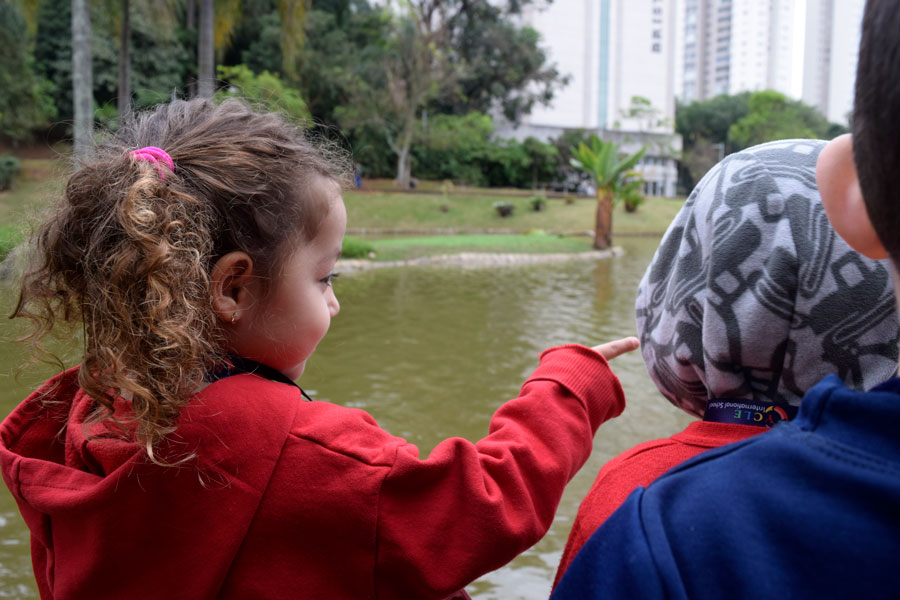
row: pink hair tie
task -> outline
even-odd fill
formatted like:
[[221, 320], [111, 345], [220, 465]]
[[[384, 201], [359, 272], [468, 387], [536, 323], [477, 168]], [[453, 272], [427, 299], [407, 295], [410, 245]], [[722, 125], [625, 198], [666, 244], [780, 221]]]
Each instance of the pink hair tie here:
[[169, 154], [160, 148], [152, 146], [149, 146], [129, 152], [129, 154], [133, 159], [151, 162], [157, 165], [157, 170], [161, 179], [165, 179], [165, 172], [159, 164], [160, 160], [164, 162], [170, 171], [174, 172], [174, 163]]

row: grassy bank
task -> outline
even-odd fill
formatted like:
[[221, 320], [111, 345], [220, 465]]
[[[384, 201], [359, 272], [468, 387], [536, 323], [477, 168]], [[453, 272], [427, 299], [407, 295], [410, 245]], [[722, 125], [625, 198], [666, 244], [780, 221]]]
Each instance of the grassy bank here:
[[[348, 211], [348, 228], [352, 231], [449, 232], [462, 231], [523, 233], [537, 229], [549, 232], [571, 235], [593, 230], [596, 206], [596, 200], [590, 197], [548, 198], [544, 200], [544, 210], [534, 211], [531, 207], [532, 196], [499, 198], [489, 194], [487, 190], [474, 190], [468, 195], [366, 192], [346, 192], [345, 199]], [[613, 234], [659, 234], [664, 231], [682, 205], [682, 200], [649, 197], [636, 213], [627, 213], [621, 205], [614, 209]], [[492, 205], [499, 200], [510, 202], [514, 207], [513, 215], [505, 218], [499, 216]]]
[[[592, 238], [585, 234], [593, 229], [596, 207], [595, 198], [546, 198], [542, 211], [534, 211], [531, 206], [532, 196], [507, 196], [499, 198], [482, 190], [474, 190], [468, 194], [391, 193], [387, 192], [348, 192], [344, 196], [348, 211], [348, 230], [353, 235], [366, 234], [377, 261], [390, 261], [464, 252], [553, 253], [585, 252], [591, 249]], [[658, 235], [664, 231], [684, 202], [680, 200], [651, 197], [634, 213], [628, 213], [619, 205], [614, 210], [613, 231], [615, 235]], [[514, 209], [511, 216], [501, 218], [492, 205], [499, 200], [513, 203]], [[409, 237], [378, 239], [378, 234], [387, 232], [413, 234]]]
[[[544, 198], [544, 210], [534, 211], [531, 203], [535, 195], [522, 190], [517, 191], [454, 187], [449, 190], [438, 182], [422, 182], [418, 193], [391, 192], [382, 182], [378, 185], [365, 185], [362, 191], [349, 191], [344, 195], [348, 213], [348, 230], [353, 235], [367, 234], [379, 260], [392, 260], [467, 251], [544, 253], [551, 252], [578, 252], [590, 249], [590, 239], [585, 233], [593, 230], [596, 202], [593, 197]], [[22, 159], [23, 169], [12, 190], [0, 193], [0, 260], [22, 237], [23, 228], [62, 190], [65, 166], [57, 159]], [[684, 201], [649, 197], [636, 213], [626, 213], [620, 205], [614, 209], [613, 235], [662, 234]], [[514, 207], [512, 215], [502, 219], [492, 205], [499, 201], [511, 202]], [[417, 236], [385, 240], [376, 236], [391, 233], [408, 233]]]
[[466, 252], [491, 253], [518, 253], [539, 254], [585, 252], [591, 250], [591, 239], [587, 237], [574, 237], [548, 234], [540, 230], [524, 234], [458, 234], [431, 236], [395, 237], [388, 239], [378, 239], [370, 241], [377, 261], [393, 261]]
[[10, 250], [24, 237], [26, 228], [35, 221], [37, 216], [63, 189], [62, 164], [56, 159], [22, 159], [22, 168], [11, 189], [0, 193], [0, 260], [4, 259]]

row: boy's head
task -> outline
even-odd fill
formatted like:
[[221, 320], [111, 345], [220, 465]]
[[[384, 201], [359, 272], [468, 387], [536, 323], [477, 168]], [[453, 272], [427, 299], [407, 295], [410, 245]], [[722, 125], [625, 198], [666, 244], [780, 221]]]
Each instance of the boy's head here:
[[878, 257], [890, 256], [894, 265], [900, 265], [900, 150], [900, 10], [895, 0], [867, 0], [863, 18], [852, 123], [852, 137], [846, 136], [833, 140], [822, 154], [817, 173], [819, 185], [829, 218], [838, 232], [853, 247], [869, 256]]
[[838, 374], [851, 388], [866, 389], [892, 376], [896, 370], [900, 334], [888, 265], [859, 255], [838, 237], [827, 221], [815, 184], [816, 160], [825, 143], [817, 140], [788, 140], [758, 146], [729, 156], [703, 178], [670, 226], [640, 284], [636, 304], [637, 326], [646, 367], [660, 390], [672, 402], [691, 414], [702, 416], [710, 399], [747, 399], [797, 405], [805, 392], [827, 374]]

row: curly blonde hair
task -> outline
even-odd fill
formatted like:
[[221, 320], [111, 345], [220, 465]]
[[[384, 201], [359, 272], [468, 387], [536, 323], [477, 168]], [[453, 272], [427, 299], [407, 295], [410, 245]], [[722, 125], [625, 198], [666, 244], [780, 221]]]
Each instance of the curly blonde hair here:
[[[85, 349], [78, 384], [98, 403], [91, 420], [123, 424], [113, 405], [118, 397], [130, 399], [132, 435], [154, 462], [162, 463], [153, 450], [173, 430], [179, 412], [223, 353], [223, 335], [211, 303], [209, 273], [218, 258], [236, 249], [248, 254], [265, 279], [272, 277], [296, 242], [312, 239], [329, 208], [327, 197], [315, 191], [323, 178], [345, 186], [349, 171], [344, 154], [333, 150], [326, 152], [308, 139], [304, 131], [274, 114], [257, 113], [236, 99], [217, 104], [207, 100], [175, 101], [133, 118], [109, 139], [72, 175], [57, 206], [34, 236], [36, 259], [23, 277], [19, 302], [12, 316], [31, 319], [34, 331], [26, 338], [36, 344], [58, 324], [83, 325]], [[162, 147], [174, 160], [174, 172], [160, 173], [154, 163], [131, 158], [130, 151], [147, 146]]]

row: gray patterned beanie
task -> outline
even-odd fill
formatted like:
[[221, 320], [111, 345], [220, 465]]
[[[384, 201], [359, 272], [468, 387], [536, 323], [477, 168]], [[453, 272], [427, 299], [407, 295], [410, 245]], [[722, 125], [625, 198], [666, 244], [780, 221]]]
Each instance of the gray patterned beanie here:
[[737, 398], [798, 406], [804, 393], [828, 373], [838, 374], [850, 388], [867, 389], [896, 374], [900, 335], [888, 262], [869, 259], [852, 250], [830, 227], [816, 188], [815, 165], [824, 142], [813, 140], [786, 140], [757, 146], [729, 156], [704, 176], [667, 230], [639, 286], [636, 304], [637, 329], [647, 370], [659, 389], [674, 405], [702, 418], [710, 399]]

